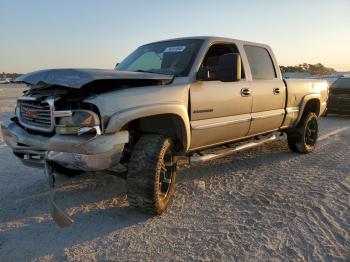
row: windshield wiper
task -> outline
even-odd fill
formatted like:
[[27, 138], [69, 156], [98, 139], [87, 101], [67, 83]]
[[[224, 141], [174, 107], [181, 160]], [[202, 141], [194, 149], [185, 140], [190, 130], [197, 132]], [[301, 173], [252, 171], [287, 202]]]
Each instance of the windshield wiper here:
[[152, 71], [148, 71], [140, 69], [136, 70], [135, 72], [151, 73], [155, 74], [168, 75], [172, 75], [174, 74], [169, 74], [163, 73]]

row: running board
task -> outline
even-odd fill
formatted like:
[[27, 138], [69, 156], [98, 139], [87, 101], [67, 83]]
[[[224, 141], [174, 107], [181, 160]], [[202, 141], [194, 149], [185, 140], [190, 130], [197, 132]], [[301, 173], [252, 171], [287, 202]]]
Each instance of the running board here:
[[191, 162], [195, 163], [199, 162], [203, 162], [213, 160], [230, 155], [236, 152], [252, 148], [277, 139], [276, 135], [271, 136], [271, 137], [257, 141], [258, 142], [252, 142], [232, 148], [225, 150], [221, 152], [208, 154], [200, 156], [192, 156], [189, 158]]

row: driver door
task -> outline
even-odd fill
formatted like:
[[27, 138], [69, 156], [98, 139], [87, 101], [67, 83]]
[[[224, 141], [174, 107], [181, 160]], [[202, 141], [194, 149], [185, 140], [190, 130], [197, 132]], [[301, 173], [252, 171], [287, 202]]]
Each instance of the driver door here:
[[[247, 136], [251, 121], [252, 96], [249, 94], [250, 84], [244, 77], [239, 81], [235, 82], [222, 82], [216, 78], [215, 71], [211, 71], [209, 81], [198, 81], [190, 87], [191, 110], [190, 114], [191, 120], [192, 138], [190, 150], [193, 150], [227, 142]], [[218, 44], [212, 46], [208, 51], [206, 56], [201, 65], [208, 68], [215, 68], [221, 55], [228, 53], [238, 53], [237, 47], [233, 44]]]

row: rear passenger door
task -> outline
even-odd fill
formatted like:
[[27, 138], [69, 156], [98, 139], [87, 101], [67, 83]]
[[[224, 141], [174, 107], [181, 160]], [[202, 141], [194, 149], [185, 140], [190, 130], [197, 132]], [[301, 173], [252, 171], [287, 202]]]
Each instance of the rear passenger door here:
[[286, 88], [281, 77], [278, 76], [272, 56], [267, 48], [259, 46], [245, 45], [244, 48], [250, 67], [252, 79], [250, 90], [253, 98], [252, 105], [252, 120], [248, 135], [254, 135], [276, 130], [281, 126], [284, 118], [285, 110]]

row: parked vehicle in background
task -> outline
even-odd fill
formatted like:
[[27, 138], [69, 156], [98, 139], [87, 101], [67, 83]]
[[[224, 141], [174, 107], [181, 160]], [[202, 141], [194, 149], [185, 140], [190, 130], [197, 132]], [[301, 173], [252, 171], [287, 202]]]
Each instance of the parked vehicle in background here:
[[331, 86], [329, 90], [329, 98], [327, 108], [327, 113], [343, 114], [350, 115], [350, 76], [343, 76], [334, 82]]
[[[324, 113], [328, 96], [328, 81], [317, 80], [283, 79], [273, 52], [267, 45], [231, 39], [214, 37], [193, 37], [163, 41], [144, 45], [137, 49], [113, 70], [81, 69], [61, 69], [40, 71], [21, 76], [17, 81], [27, 83], [31, 88], [18, 101], [15, 117], [1, 124], [5, 141], [26, 165], [45, 165], [45, 170], [53, 184], [55, 173], [63, 173], [70, 170], [83, 171], [107, 170], [120, 163], [127, 167], [127, 189], [129, 205], [150, 213], [159, 215], [166, 210], [173, 198], [175, 188], [177, 156], [185, 156], [194, 162], [210, 160], [275, 139], [274, 131], [287, 133], [290, 150], [301, 153], [309, 153], [314, 150], [318, 135], [318, 117]], [[71, 220], [52, 201], [54, 218], [63, 225], [69, 224]], [[204, 149], [215, 147], [222, 144], [229, 145], [226, 150], [208, 154], [202, 153]], [[242, 146], [242, 141], [250, 141]]]
[[5, 78], [0, 78], [0, 84], [6, 84], [10, 83], [10, 80]]

